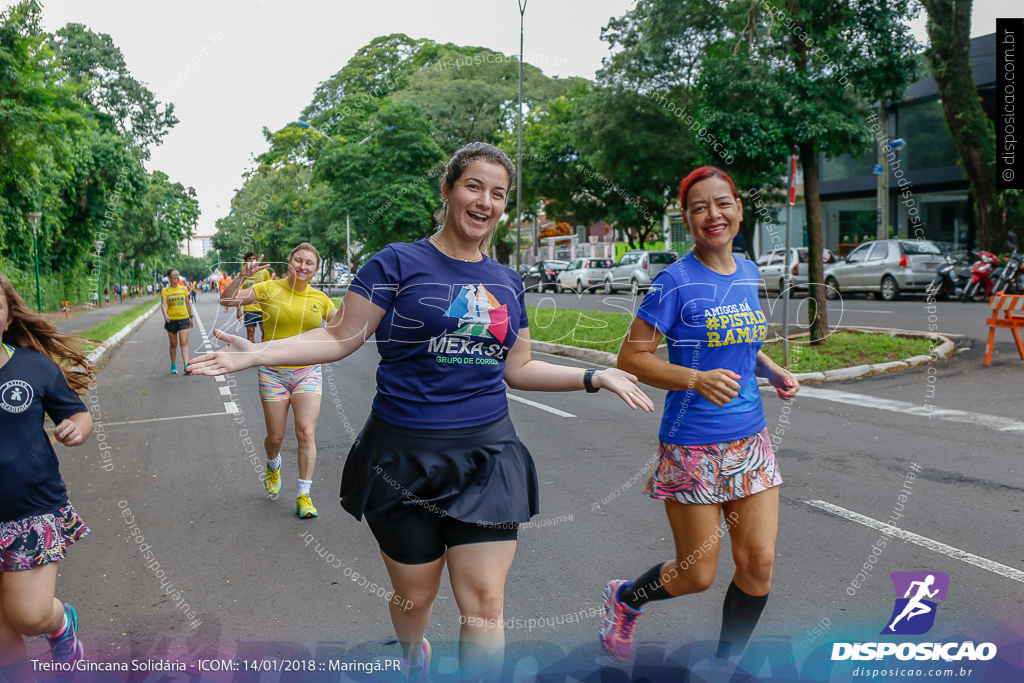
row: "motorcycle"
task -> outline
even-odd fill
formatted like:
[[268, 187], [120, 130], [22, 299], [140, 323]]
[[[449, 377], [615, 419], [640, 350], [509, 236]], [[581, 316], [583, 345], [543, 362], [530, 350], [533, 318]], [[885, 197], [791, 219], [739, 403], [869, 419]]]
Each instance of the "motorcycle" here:
[[933, 299], [942, 301], [961, 294], [969, 281], [969, 268], [964, 267], [966, 263], [958, 258], [946, 255], [947, 261], [937, 268], [935, 277], [926, 290], [926, 294]]
[[977, 250], [978, 260], [970, 268], [970, 280], [962, 294], [961, 301], [985, 301], [991, 296], [995, 284], [991, 276], [993, 268], [999, 264], [999, 258], [991, 252]]
[[1007, 234], [1014, 240], [1006, 243], [1012, 250], [1011, 256], [1001, 272], [994, 287], [995, 293], [1024, 294], [1024, 256], [1018, 250], [1015, 244], [1017, 236], [1012, 232]]

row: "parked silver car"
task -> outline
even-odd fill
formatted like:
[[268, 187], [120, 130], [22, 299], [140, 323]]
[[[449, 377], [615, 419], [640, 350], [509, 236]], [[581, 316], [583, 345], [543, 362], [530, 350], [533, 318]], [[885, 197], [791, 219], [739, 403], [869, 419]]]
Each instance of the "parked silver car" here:
[[945, 261], [941, 250], [931, 241], [895, 239], [869, 242], [860, 245], [838, 263], [825, 268], [825, 281], [828, 299], [836, 299], [843, 293], [864, 292], [875, 293], [887, 301], [895, 300], [904, 292], [924, 292], [933, 279], [938, 266]]
[[610, 294], [619, 289], [629, 288], [634, 294], [649, 287], [654, 277], [663, 269], [677, 260], [678, 256], [672, 251], [656, 251], [632, 250], [625, 253], [620, 261], [611, 268], [604, 276], [604, 292]]
[[[756, 262], [758, 266], [767, 291], [782, 291], [784, 285], [785, 249], [777, 249], [761, 255]], [[805, 247], [791, 248], [790, 262], [792, 270], [790, 281], [793, 288], [806, 289], [808, 281], [808, 260], [809, 250]], [[823, 261], [826, 268], [830, 265], [838, 262], [838, 258], [826, 248], [823, 252]]]
[[561, 292], [568, 289], [581, 293], [594, 292], [595, 288], [603, 283], [605, 274], [614, 266], [614, 260], [606, 258], [584, 257], [571, 261], [565, 269], [558, 274], [557, 278], [556, 291]]

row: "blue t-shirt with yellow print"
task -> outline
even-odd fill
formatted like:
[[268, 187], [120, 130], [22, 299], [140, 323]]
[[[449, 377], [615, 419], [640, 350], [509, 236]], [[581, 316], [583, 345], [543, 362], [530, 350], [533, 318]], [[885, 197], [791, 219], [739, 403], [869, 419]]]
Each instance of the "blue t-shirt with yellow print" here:
[[637, 313], [639, 317], [657, 328], [667, 339], [669, 360], [672, 364], [704, 371], [719, 368], [729, 369], [739, 375], [740, 394], [723, 407], [717, 407], [692, 390], [670, 391], [667, 396], [659, 434], [660, 441], [682, 445], [704, 445], [736, 440], [753, 435], [767, 426], [755, 372], [757, 355], [767, 335], [767, 321], [760, 307], [758, 293], [760, 275], [756, 266], [746, 259], [736, 258], [737, 269], [732, 275], [722, 275], [707, 268], [690, 252], [657, 275]]

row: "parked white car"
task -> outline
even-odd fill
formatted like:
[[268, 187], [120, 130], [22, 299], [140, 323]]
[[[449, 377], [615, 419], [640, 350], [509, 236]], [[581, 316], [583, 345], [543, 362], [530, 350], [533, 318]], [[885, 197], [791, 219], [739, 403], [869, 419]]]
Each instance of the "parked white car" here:
[[584, 257], [572, 261], [558, 274], [556, 288], [557, 293], [567, 289], [582, 293], [593, 293], [597, 287], [603, 283], [605, 275], [614, 264], [613, 260], [608, 258]]
[[[777, 249], [761, 255], [756, 262], [758, 266], [767, 291], [773, 291], [782, 292], [784, 284], [785, 254], [785, 249]], [[808, 281], [808, 260], [809, 250], [805, 247], [791, 248], [790, 266], [792, 270], [790, 279], [793, 289], [806, 289]], [[831, 265], [838, 262], [838, 258], [829, 249], [823, 249], [823, 263], [826, 268]]]

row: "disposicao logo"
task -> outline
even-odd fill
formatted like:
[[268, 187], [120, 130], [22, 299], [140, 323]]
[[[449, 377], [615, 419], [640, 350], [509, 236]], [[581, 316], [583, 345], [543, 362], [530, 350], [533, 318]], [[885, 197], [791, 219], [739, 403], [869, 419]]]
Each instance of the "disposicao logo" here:
[[[931, 571], [927, 572], [896, 572], [889, 574], [894, 586], [896, 599], [893, 611], [881, 635], [920, 635], [926, 633], [933, 627], [938, 607], [936, 600], [944, 601], [947, 596], [950, 578], [944, 572]], [[983, 643], [976, 645], [972, 641], [943, 643], [929, 642], [922, 643], [904, 642], [833, 643], [832, 661], [843, 660], [880, 660], [893, 654], [900, 660], [986, 661], [995, 658], [998, 648], [992, 643]]]
[[935, 572], [895, 572], [890, 574], [896, 593], [895, 607], [888, 624], [881, 634], [918, 635], [928, 632], [934, 624], [938, 604], [933, 599], [945, 601], [950, 580], [944, 572]]

